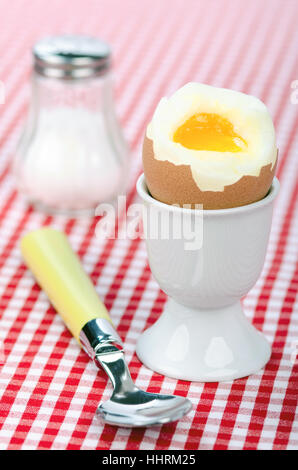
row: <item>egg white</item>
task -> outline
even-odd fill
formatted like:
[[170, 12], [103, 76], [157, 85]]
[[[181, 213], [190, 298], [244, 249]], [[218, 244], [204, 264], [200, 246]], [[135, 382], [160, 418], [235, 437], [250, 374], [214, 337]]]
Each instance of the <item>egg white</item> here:
[[[277, 157], [277, 150], [274, 126], [267, 108], [264, 103], [255, 97], [240, 92], [222, 88], [218, 88], [203, 84], [191, 82], [179, 89], [169, 98], [162, 98], [156, 109], [151, 122], [147, 128], [147, 137], [153, 141], [154, 155], [157, 160], [168, 161], [177, 165], [190, 165], [193, 178], [201, 191], [223, 191], [225, 186], [235, 183], [244, 175], [259, 176], [262, 167], [271, 163], [271, 169], [274, 165]], [[227, 119], [232, 123], [235, 132], [247, 142], [247, 148], [238, 152], [222, 152], [203, 150], [191, 150], [173, 141], [174, 134], [178, 127], [196, 113], [215, 113]]]

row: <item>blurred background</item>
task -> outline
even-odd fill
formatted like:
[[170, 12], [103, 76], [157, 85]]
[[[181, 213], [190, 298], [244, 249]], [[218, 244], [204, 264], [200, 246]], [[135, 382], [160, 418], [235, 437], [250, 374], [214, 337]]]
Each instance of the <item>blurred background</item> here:
[[[44, 36], [63, 33], [80, 33], [98, 36], [109, 42], [112, 48], [117, 111], [127, 139], [134, 153], [134, 171], [140, 171], [140, 155], [139, 148], [145, 128], [159, 99], [189, 81], [198, 81], [221, 87], [228, 87], [258, 96], [267, 104], [276, 122], [281, 159], [284, 153], [285, 140], [292, 131], [290, 124], [298, 109], [290, 103], [291, 83], [297, 76], [297, 2], [293, 0], [208, 0], [71, 0], [31, 0], [0, 0], [1, 22], [0, 45], [1, 49], [0, 78], [5, 84], [6, 104], [0, 108], [1, 150], [1, 167], [5, 166], [6, 157], [15, 146], [29, 96], [29, 80], [31, 68], [31, 48], [36, 40]], [[9, 148], [4, 145], [4, 141], [9, 142]]]

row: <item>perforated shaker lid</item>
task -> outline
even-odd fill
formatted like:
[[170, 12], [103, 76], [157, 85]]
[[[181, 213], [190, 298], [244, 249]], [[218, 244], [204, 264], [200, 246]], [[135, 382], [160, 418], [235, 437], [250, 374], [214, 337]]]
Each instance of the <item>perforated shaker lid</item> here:
[[110, 65], [110, 57], [111, 53], [109, 45], [105, 42], [98, 38], [78, 35], [63, 35], [47, 37], [42, 39], [36, 43], [33, 49], [34, 61], [34, 68], [37, 73], [45, 76], [57, 78], [70, 79], [85, 78], [100, 75], [107, 71]]

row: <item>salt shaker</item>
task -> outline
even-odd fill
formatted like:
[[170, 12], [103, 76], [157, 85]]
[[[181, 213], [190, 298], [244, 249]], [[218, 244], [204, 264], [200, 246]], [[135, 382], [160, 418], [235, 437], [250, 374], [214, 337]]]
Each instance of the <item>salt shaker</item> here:
[[30, 202], [48, 212], [64, 212], [74, 215], [91, 211], [100, 203], [111, 201], [119, 194], [123, 194], [127, 177], [127, 147], [123, 138], [114, 110], [110, 69], [110, 48], [106, 43], [95, 37], [64, 35], [42, 39], [33, 47], [34, 65], [32, 80], [32, 97], [25, 129], [18, 146], [14, 162], [14, 171], [19, 189], [25, 194]]

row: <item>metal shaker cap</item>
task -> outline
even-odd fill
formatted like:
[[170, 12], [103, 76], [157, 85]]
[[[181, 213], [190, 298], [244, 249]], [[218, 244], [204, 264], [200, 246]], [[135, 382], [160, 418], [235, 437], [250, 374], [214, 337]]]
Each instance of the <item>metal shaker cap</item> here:
[[89, 78], [103, 74], [108, 70], [110, 63], [110, 57], [111, 53], [109, 45], [100, 39], [93, 37], [77, 35], [62, 35], [43, 38], [33, 46], [34, 68], [37, 73], [49, 77], [67, 79]]

